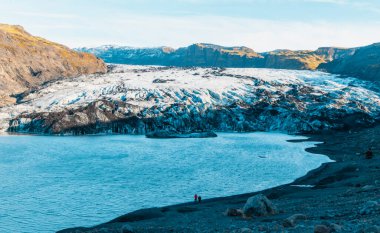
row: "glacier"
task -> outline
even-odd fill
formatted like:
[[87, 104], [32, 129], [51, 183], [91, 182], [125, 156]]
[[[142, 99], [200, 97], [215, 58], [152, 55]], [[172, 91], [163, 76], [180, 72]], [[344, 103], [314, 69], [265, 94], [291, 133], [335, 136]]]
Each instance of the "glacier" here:
[[0, 109], [0, 127], [2, 131], [45, 134], [86, 134], [107, 133], [144, 134], [151, 131], [164, 129], [188, 132], [212, 130], [229, 132], [278, 131], [292, 134], [299, 133], [310, 133], [333, 129], [345, 129], [374, 124], [380, 119], [380, 92], [378, 86], [373, 83], [317, 71], [303, 71], [272, 69], [240, 68], [186, 68], [153, 66], [109, 65], [109, 72], [105, 74], [86, 75], [71, 79], [60, 80], [46, 84], [39, 89], [23, 94], [17, 104]]

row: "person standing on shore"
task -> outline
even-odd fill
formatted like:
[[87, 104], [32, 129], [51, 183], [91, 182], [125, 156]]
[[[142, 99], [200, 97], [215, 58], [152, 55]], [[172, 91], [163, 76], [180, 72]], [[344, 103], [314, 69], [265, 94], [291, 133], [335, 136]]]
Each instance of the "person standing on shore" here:
[[201, 203], [202, 199], [201, 196], [198, 196], [198, 203]]
[[198, 195], [196, 193], [194, 196], [194, 202], [197, 202], [198, 198]]
[[373, 153], [371, 148], [370, 147], [366, 153], [365, 152], [366, 158], [367, 159], [372, 159], [373, 157]]

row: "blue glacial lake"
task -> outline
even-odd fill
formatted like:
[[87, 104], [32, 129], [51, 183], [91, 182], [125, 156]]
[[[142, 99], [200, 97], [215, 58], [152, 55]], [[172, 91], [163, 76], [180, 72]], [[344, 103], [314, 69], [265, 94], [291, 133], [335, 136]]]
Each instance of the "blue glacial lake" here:
[[252, 133], [246, 134], [220, 133], [218, 138], [200, 139], [148, 139], [143, 136], [94, 136], [72, 137], [36, 136], [0, 136], [0, 232], [52, 232], [65, 228], [77, 226], [91, 226], [110, 220], [118, 216], [137, 209], [192, 201], [194, 193], [200, 194], [204, 199], [256, 191], [291, 182], [295, 179], [306, 174], [310, 170], [319, 167], [322, 163], [331, 161], [325, 156], [306, 153], [303, 149], [315, 145], [310, 142], [290, 143], [285, 140], [302, 138], [278, 133]]

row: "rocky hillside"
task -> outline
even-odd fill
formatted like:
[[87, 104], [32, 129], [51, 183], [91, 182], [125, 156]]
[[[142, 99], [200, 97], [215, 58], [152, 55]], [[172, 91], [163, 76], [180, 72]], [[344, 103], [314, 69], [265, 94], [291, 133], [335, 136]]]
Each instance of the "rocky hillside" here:
[[262, 67], [262, 56], [251, 49], [244, 47], [224, 47], [216, 45], [208, 44], [192, 44], [194, 45], [176, 50], [169, 55], [166, 62], [169, 63], [166, 65], [181, 66], [188, 66], [211, 67]]
[[367, 80], [380, 82], [380, 43], [376, 43], [368, 46], [357, 48], [356, 51], [349, 56], [346, 56], [342, 58], [335, 59], [328, 63], [319, 65], [319, 68], [332, 73], [342, 74], [356, 77]]
[[95, 48], [81, 48], [77, 51], [89, 52], [99, 56], [107, 62], [112, 63], [142, 65], [155, 65], [176, 66], [191, 67], [189, 66], [208, 67], [224, 67], [247, 68], [268, 68], [291, 69], [303, 70], [306, 69], [313, 70], [317, 68], [321, 63], [325, 63], [335, 59], [344, 57], [353, 53], [354, 49], [333, 48], [333, 47], [320, 48], [315, 51], [303, 50], [299, 51], [283, 50], [279, 50], [263, 53], [258, 53], [251, 49], [246, 47], [226, 47], [210, 44], [197, 43], [187, 47], [180, 48], [176, 50], [168, 47], [148, 48], [118, 47], [120, 46], [103, 46]]
[[16, 94], [36, 87], [46, 82], [60, 78], [75, 77], [84, 74], [102, 73], [106, 72], [106, 66], [103, 61], [91, 54], [78, 52], [72, 50], [62, 45], [37, 37], [31, 35], [20, 26], [0, 24], [0, 106], [14, 102], [16, 99], [9, 97], [13, 94]]
[[186, 68], [131, 66], [117, 65], [108, 74], [83, 76], [76, 79], [46, 84], [43, 88], [24, 97], [18, 105], [7, 108], [0, 117], [0, 125], [9, 131], [31, 133], [66, 134], [122, 133], [129, 134], [141, 134], [162, 129], [188, 132], [213, 130], [222, 131], [271, 131], [275, 130], [292, 133], [305, 132], [317, 132], [322, 130], [351, 128], [370, 125], [380, 120], [380, 101], [379, 92], [373, 84], [351, 78], [343, 79], [330, 74], [312, 71], [299, 71], [266, 69], [240, 68]]

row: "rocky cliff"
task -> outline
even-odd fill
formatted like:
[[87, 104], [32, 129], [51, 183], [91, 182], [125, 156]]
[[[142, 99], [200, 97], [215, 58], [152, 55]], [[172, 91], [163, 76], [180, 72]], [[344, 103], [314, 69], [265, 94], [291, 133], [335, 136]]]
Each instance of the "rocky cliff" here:
[[20, 26], [0, 24], [0, 107], [16, 100], [10, 96], [34, 88], [46, 82], [60, 78], [75, 77], [84, 74], [102, 73], [106, 72], [106, 66], [104, 62], [91, 54], [74, 51], [62, 45], [46, 40], [42, 38], [33, 36], [27, 32]]
[[263, 57], [259, 54], [252, 50], [246, 47], [224, 47], [216, 45], [208, 44], [194, 44], [190, 46], [176, 50], [168, 56], [167, 65], [180, 66], [187, 66], [210, 67], [263, 67]]
[[350, 76], [356, 77], [367, 80], [380, 82], [380, 43], [376, 43], [368, 46], [358, 48], [348, 56], [341, 57], [333, 60], [329, 63], [321, 64], [318, 68], [326, 71], [332, 73], [342, 74]]

